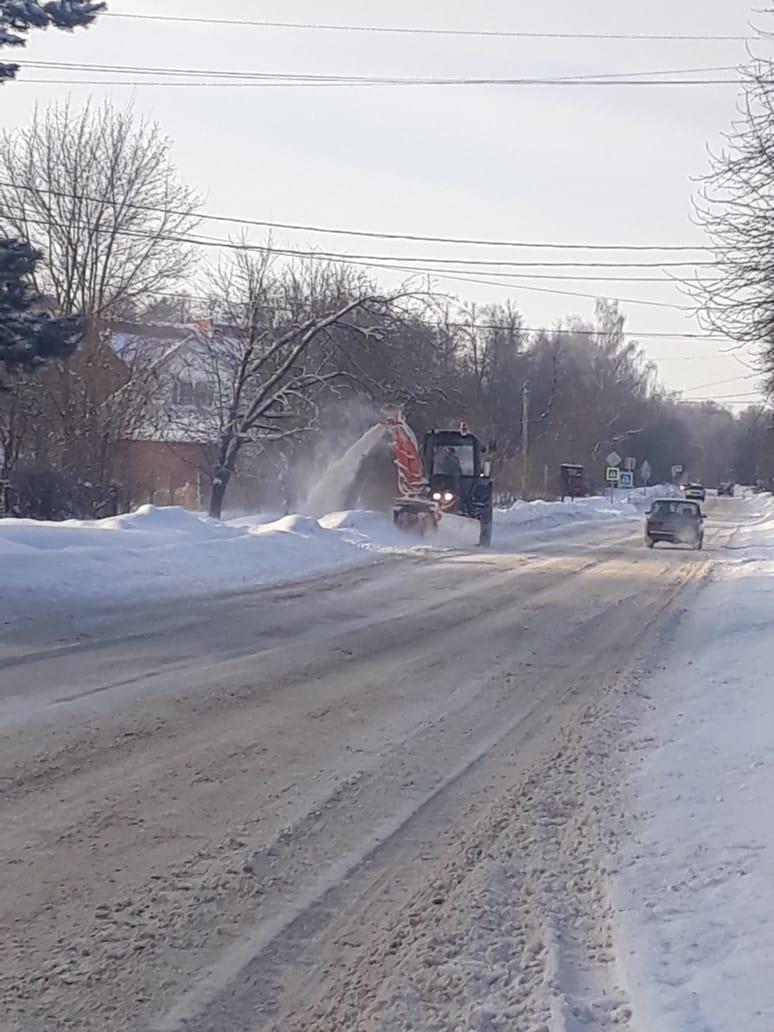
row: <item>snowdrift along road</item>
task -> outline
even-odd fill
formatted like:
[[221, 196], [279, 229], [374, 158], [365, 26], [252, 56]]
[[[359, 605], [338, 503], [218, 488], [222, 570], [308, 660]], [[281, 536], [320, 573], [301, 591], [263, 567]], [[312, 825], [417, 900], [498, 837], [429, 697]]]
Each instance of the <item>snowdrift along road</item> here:
[[[774, 683], [774, 501], [767, 495], [744, 499], [748, 520], [715, 555], [711, 579], [684, 615], [654, 675], [626, 715], [629, 728], [617, 727], [621, 749], [637, 759], [625, 772], [623, 805], [630, 816], [630, 839], [622, 844], [612, 896], [615, 907], [615, 939], [639, 1028], [670, 1032], [770, 1032], [774, 1027], [774, 993], [770, 976], [774, 945], [774, 828], [769, 817], [774, 790], [772, 687]], [[740, 507], [719, 499], [711, 522], [733, 521]]]
[[[0, 520], [0, 618], [45, 612], [66, 607], [99, 609], [106, 605], [141, 604], [151, 599], [190, 597], [243, 590], [294, 580], [422, 549], [469, 548], [476, 544], [478, 530], [468, 521], [452, 516], [445, 517], [437, 534], [421, 540], [396, 531], [386, 515], [361, 511], [334, 513], [316, 520], [307, 516], [248, 516], [221, 522], [176, 507], [160, 508], [145, 506], [134, 513], [103, 520], [54, 523], [10, 519]], [[641, 507], [644, 494], [639, 492], [630, 500], [583, 499], [572, 503], [523, 502], [496, 513], [494, 548], [519, 548], [522, 531], [536, 532], [601, 520], [622, 520]]]

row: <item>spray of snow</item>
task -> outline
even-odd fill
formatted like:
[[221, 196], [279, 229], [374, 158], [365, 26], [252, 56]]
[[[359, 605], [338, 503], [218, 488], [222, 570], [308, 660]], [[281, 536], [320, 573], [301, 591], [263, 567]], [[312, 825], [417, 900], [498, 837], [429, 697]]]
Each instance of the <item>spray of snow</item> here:
[[349, 495], [363, 463], [368, 457], [385, 440], [386, 428], [381, 424], [377, 424], [365, 432], [339, 459], [332, 463], [312, 487], [303, 509], [307, 515], [317, 517], [346, 508]]

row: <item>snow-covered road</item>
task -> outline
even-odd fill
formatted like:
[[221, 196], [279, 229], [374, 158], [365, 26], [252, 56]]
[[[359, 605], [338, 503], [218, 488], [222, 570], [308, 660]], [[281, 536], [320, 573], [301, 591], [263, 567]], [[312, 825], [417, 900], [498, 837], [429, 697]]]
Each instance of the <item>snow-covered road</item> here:
[[[650, 822], [649, 789], [675, 794], [668, 772], [682, 757], [660, 747], [670, 705], [692, 720], [699, 715], [658, 667], [683, 670], [690, 661], [681, 642], [727, 568], [740, 572], [767, 536], [750, 502], [711, 504], [706, 553], [643, 548], [640, 521], [609, 517], [513, 540], [508, 550], [372, 555], [370, 563], [260, 592], [158, 603], [83, 620], [71, 613], [9, 628], [0, 651], [0, 849], [4, 872], [0, 887], [0, 1029], [27, 1032], [72, 1028], [84, 1032], [260, 1032], [267, 1029], [375, 1032], [572, 1032], [609, 1029], [768, 1028], [772, 1025], [679, 1025], [679, 998], [671, 1024], [652, 1023], [652, 1000], [664, 998], [647, 936], [680, 944], [680, 928], [665, 911], [662, 930], [651, 919], [667, 890], [637, 857], [664, 829]], [[684, 976], [692, 959], [688, 945], [676, 971]], [[688, 819], [674, 811], [678, 831], [687, 837]], [[760, 730], [751, 763], [765, 755]], [[748, 874], [762, 852], [745, 852]], [[646, 763], [656, 763], [653, 777], [639, 777]], [[679, 852], [662, 857], [670, 871]]]

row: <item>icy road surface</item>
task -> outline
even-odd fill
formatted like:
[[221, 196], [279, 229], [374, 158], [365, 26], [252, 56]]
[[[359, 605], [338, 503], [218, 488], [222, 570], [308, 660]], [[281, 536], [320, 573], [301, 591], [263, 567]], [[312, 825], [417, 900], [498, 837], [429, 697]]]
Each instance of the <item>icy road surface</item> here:
[[0, 1029], [26, 1032], [72, 1029], [81, 1032], [250, 1032], [302, 1030], [534, 1032], [640, 1028], [619, 976], [606, 871], [626, 815], [615, 812], [621, 760], [608, 716], [635, 692], [671, 627], [748, 511], [742, 501], [728, 504], [707, 524], [707, 552], [643, 548], [641, 523], [603, 523], [555, 537], [530, 551], [452, 553], [397, 558], [288, 587], [125, 611], [98, 621], [52, 620], [8, 629], [0, 656], [0, 856]]

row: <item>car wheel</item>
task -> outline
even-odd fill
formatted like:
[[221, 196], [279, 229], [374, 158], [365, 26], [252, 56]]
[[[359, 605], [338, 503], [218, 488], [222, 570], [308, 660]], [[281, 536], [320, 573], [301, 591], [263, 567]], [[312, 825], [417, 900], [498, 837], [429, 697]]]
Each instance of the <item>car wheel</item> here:
[[648, 537], [647, 539], [646, 537], [646, 547], [650, 549], [654, 549], [655, 542], [652, 538]]

